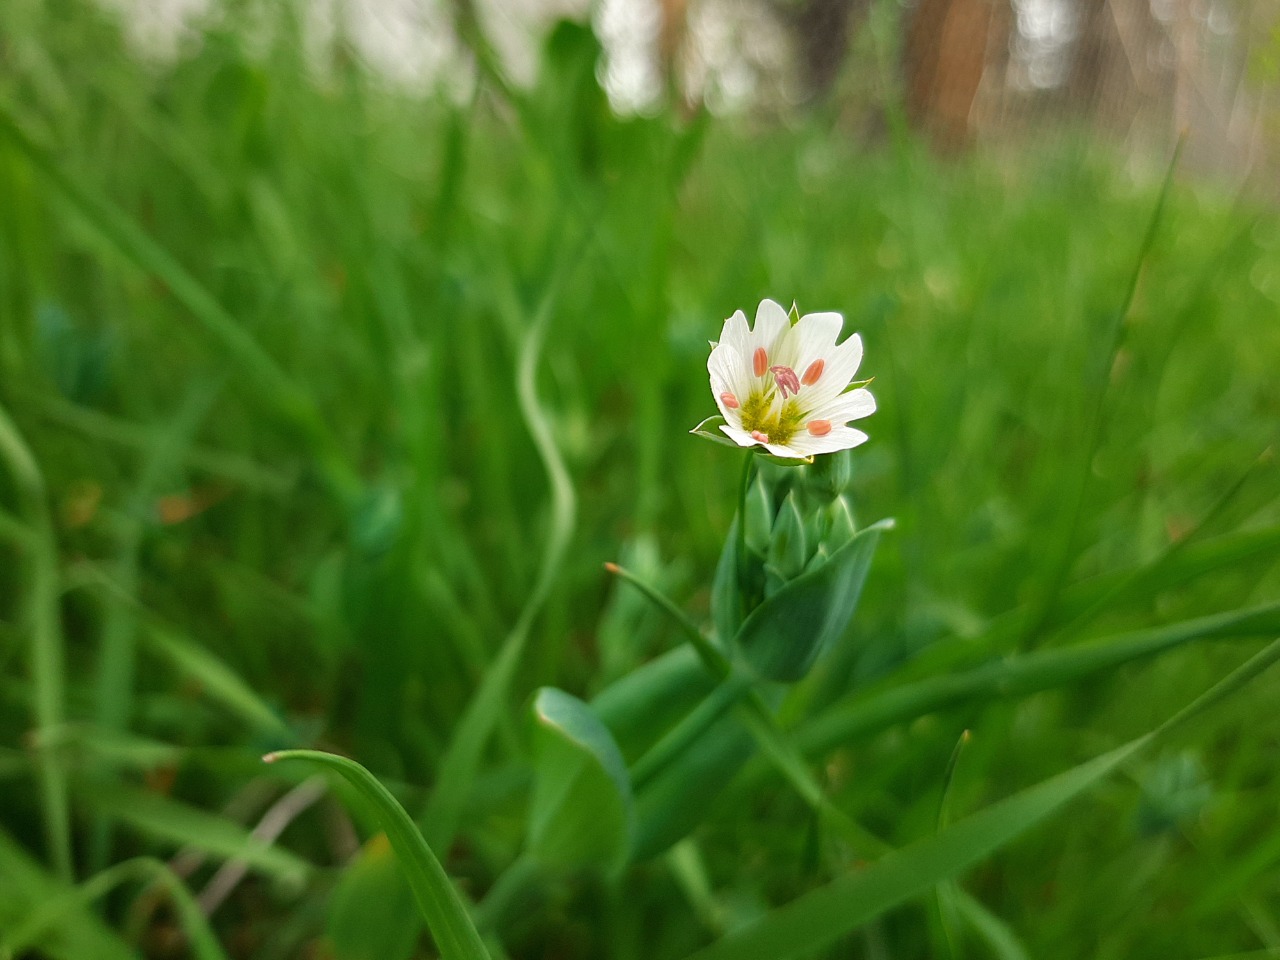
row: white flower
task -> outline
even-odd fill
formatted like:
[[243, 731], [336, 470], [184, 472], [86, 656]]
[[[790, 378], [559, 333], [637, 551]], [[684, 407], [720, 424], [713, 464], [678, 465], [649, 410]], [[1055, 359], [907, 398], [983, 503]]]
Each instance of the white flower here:
[[877, 404], [869, 391], [860, 387], [848, 390], [863, 356], [863, 344], [857, 333], [837, 345], [843, 322], [840, 314], [831, 312], [803, 315], [793, 326], [786, 310], [776, 302], [766, 299], [759, 304], [753, 329], [740, 309], [726, 320], [718, 343], [714, 344], [707, 364], [712, 392], [725, 422], [719, 429], [741, 447], [762, 446], [772, 455], [797, 460], [856, 446], [869, 439], [866, 434], [846, 424], [874, 413]]

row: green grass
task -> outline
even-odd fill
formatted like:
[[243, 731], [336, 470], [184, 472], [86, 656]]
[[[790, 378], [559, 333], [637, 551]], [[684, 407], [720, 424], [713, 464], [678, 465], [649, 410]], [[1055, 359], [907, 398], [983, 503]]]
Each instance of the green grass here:
[[[295, 771], [260, 768], [261, 752], [300, 745], [340, 750], [371, 768], [417, 818], [467, 899], [477, 902], [520, 852], [530, 795], [528, 696], [550, 684], [585, 698], [685, 639], [680, 627], [600, 567], [617, 559], [706, 622], [711, 574], [733, 515], [740, 458], [685, 433], [711, 412], [705, 354], [724, 317], [765, 297], [841, 312], [866, 341], [865, 371], [880, 405], [854, 458], [858, 521], [898, 520], [882, 538], [850, 638], [779, 706], [789, 738], [755, 730], [790, 780], [758, 759], [705, 811], [690, 841], [609, 881], [587, 874], [548, 879], [494, 932], [511, 957], [677, 958], [853, 871], [855, 827], [902, 848], [934, 835], [945, 782], [949, 820], [962, 818], [1155, 729], [1279, 632], [1265, 607], [1280, 598], [1280, 485], [1272, 449], [1280, 420], [1280, 215], [1177, 177], [1122, 315], [1161, 176], [1131, 177], [1106, 150], [1064, 138], [1039, 151], [939, 162], [913, 143], [863, 145], [821, 112], [786, 126], [713, 118], [614, 118], [594, 80], [594, 44], [577, 28], [556, 33], [534, 92], [505, 94], [488, 84], [464, 104], [394, 92], [337, 48], [319, 72], [302, 57], [288, 15], [207, 30], [174, 67], [140, 64], [90, 4], [9, 0], [0, 7], [0, 848], [0, 930], [31, 929], [35, 905], [56, 901], [66, 914], [36, 939], [49, 956], [115, 955], [119, 936], [154, 955], [166, 924], [196, 915], [181, 896], [166, 914], [133, 876], [174, 877], [149, 860], [201, 842], [214, 861], [249, 849], [252, 873], [209, 923], [229, 956], [293, 957], [326, 933], [329, 898], [342, 903], [340, 804], [310, 808], [266, 852], [246, 837]], [[1202, 957], [1280, 950], [1280, 834], [1275, 825], [1279, 678], [1267, 675], [958, 879], [960, 889], [883, 912], [821, 956], [1012, 956]], [[407, 909], [358, 937], [418, 924]], [[217, 863], [184, 877], [198, 894]], [[947, 775], [963, 729], [973, 737]], [[207, 930], [188, 924], [207, 957]]]

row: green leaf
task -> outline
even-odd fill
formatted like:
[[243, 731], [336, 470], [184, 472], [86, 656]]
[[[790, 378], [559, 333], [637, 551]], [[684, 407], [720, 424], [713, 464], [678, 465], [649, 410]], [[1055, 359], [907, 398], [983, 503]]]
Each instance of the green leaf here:
[[843, 633], [853, 615], [881, 532], [892, 527], [892, 521], [882, 521], [859, 532], [820, 567], [788, 583], [751, 612], [738, 632], [735, 643], [743, 658], [758, 675], [775, 681], [790, 682], [803, 677], [826, 646]]
[[867, 868], [836, 879], [771, 912], [691, 956], [690, 960], [757, 960], [763, 956], [780, 960], [819, 949], [899, 904], [929, 891], [937, 884], [965, 870], [1043, 820], [1104, 778], [1148, 745], [1225, 698], [1280, 659], [1280, 641], [1275, 641], [1158, 729], [965, 818], [945, 830], [888, 855]]
[[636, 836], [633, 860], [639, 862], [662, 852], [685, 836], [705, 818], [715, 799], [751, 755], [754, 747], [752, 737], [731, 714], [722, 716], [680, 756], [662, 770], [636, 796]]
[[534, 697], [534, 786], [530, 817], [529, 841], [532, 854], [548, 864], [573, 867], [591, 864], [614, 870], [621, 868], [630, 853], [634, 824], [631, 784], [623, 757], [606, 726], [586, 703], [556, 688], [542, 688]]
[[269, 754], [263, 758], [267, 762], [296, 759], [318, 763], [338, 773], [356, 789], [358, 796], [383, 829], [401, 864], [443, 960], [492, 960], [479, 936], [463, 902], [429, 846], [399, 802], [368, 770], [353, 760], [324, 752], [308, 750], [289, 750]]
[[345, 869], [329, 900], [326, 929], [335, 960], [405, 960], [413, 954], [422, 926], [422, 917], [414, 908], [412, 891], [384, 833], [379, 833], [369, 839], [355, 860]]
[[591, 702], [594, 712], [609, 729], [625, 757], [634, 758], [642, 754], [715, 687], [716, 682], [700, 661], [695, 650], [690, 645], [681, 645], [634, 670], [599, 693]]

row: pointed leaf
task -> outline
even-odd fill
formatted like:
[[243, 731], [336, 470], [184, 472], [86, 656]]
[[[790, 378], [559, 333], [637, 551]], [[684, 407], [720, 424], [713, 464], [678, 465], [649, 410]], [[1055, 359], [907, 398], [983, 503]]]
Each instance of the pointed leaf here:
[[758, 675], [772, 680], [790, 682], [803, 678], [825, 647], [842, 634], [853, 615], [881, 531], [891, 528], [893, 521], [882, 521], [859, 532], [820, 567], [788, 583], [751, 612], [738, 632], [735, 643], [743, 658]]
[[630, 852], [633, 829], [631, 784], [623, 757], [606, 726], [586, 703], [560, 690], [543, 687], [534, 697], [533, 712], [536, 726], [534, 738], [535, 776], [529, 833], [530, 850], [545, 863], [574, 867], [591, 864], [613, 870], [623, 866]]

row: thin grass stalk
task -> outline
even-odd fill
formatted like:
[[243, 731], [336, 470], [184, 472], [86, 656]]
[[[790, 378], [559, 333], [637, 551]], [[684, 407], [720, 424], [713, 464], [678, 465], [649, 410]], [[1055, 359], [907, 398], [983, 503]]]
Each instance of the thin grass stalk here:
[[[26, 616], [30, 631], [30, 664], [36, 731], [39, 743], [52, 743], [54, 733], [64, 723], [65, 677], [65, 657], [60, 608], [60, 582], [58, 550], [43, 476], [31, 451], [4, 407], [0, 407], [0, 462], [4, 462], [23, 501], [31, 536], [28, 542], [29, 589]], [[68, 778], [56, 750], [38, 747], [37, 763], [42, 798], [45, 838], [53, 868], [61, 879], [70, 881], [73, 876]]]

